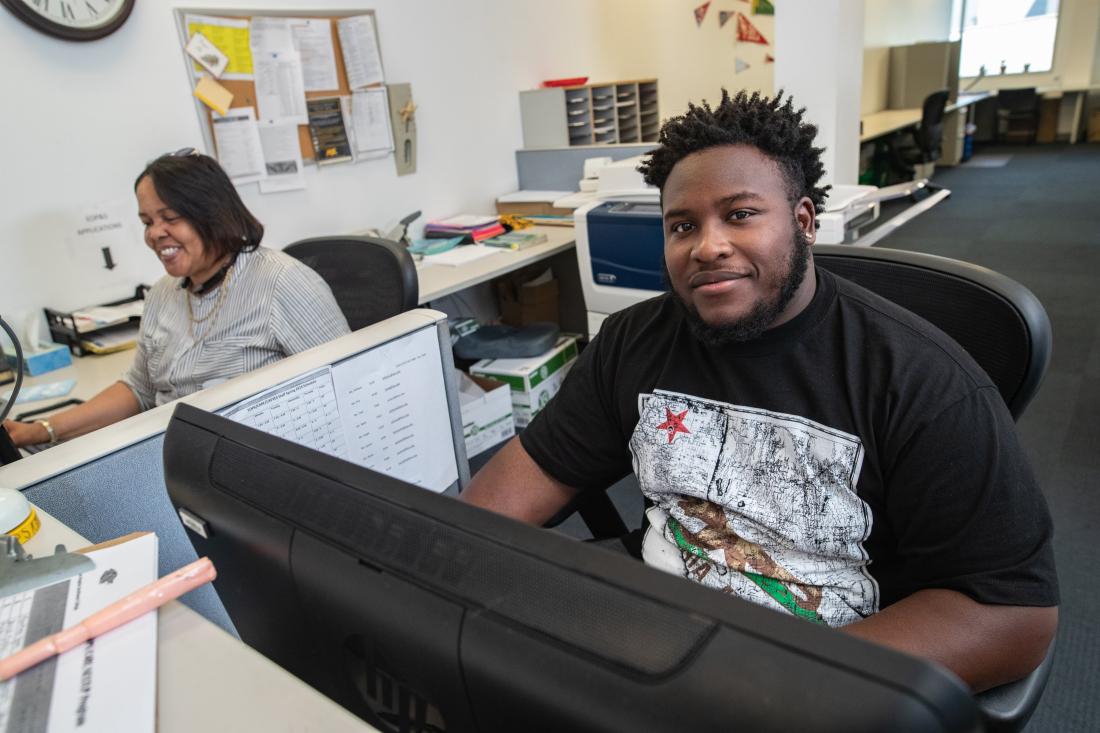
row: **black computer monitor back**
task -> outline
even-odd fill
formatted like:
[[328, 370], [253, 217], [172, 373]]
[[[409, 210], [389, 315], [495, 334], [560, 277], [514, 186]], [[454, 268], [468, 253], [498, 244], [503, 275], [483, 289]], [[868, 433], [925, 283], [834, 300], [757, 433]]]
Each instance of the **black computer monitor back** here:
[[977, 706], [959, 681], [936, 666], [660, 573], [624, 557], [498, 516], [180, 404], [168, 428], [164, 445], [165, 476], [170, 498], [183, 515], [198, 554], [210, 556], [219, 570], [216, 588], [243, 640], [328, 696], [383, 730], [576, 731], [742, 730], [761, 731], [978, 731]]

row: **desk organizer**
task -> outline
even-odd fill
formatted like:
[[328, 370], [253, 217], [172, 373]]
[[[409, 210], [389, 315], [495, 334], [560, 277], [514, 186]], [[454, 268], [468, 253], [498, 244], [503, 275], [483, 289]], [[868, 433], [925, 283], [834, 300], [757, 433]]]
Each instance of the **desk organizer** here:
[[[93, 337], [130, 327], [135, 324], [140, 323], [140, 317], [134, 316], [123, 322], [115, 323], [91, 330], [78, 331], [73, 313], [56, 310], [49, 308], [43, 308], [46, 318], [52, 341], [67, 346], [72, 354], [76, 356], [83, 356], [89, 351], [80, 343]], [[107, 303], [103, 306], [117, 306], [127, 304], [139, 300], [143, 300], [150, 287], [146, 285], [138, 285], [133, 297]]]

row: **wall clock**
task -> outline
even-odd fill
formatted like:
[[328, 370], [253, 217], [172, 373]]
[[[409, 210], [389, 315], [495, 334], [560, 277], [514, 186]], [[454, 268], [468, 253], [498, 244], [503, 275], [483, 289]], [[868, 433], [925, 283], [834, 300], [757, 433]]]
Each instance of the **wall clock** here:
[[88, 41], [101, 38], [117, 30], [125, 21], [131, 13], [135, 0], [0, 0], [8, 10], [27, 24], [44, 33], [70, 41]]

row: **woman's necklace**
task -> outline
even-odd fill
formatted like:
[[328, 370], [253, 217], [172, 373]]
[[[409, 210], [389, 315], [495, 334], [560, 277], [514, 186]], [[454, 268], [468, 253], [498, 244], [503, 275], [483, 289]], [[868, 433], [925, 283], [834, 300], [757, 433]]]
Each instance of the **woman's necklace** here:
[[197, 340], [195, 333], [195, 328], [196, 324], [200, 324], [212, 319], [218, 314], [227, 296], [233, 270], [232, 264], [226, 271], [224, 278], [218, 289], [218, 294], [216, 300], [209, 313], [200, 318], [195, 318], [192, 302], [192, 295], [189, 291], [185, 289], [185, 296], [187, 304], [189, 320], [189, 333], [193, 341]]

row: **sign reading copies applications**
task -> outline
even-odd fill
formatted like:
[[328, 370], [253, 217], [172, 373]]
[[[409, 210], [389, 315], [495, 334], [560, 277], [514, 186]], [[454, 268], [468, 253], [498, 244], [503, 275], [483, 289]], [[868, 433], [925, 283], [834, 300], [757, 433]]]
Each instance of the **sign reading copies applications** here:
[[506, 383], [510, 387], [516, 427], [526, 427], [558, 391], [565, 377], [575, 362], [578, 354], [575, 336], [562, 336], [551, 350], [535, 357], [508, 359], [487, 359], [479, 361], [469, 368], [471, 374], [490, 378]]

